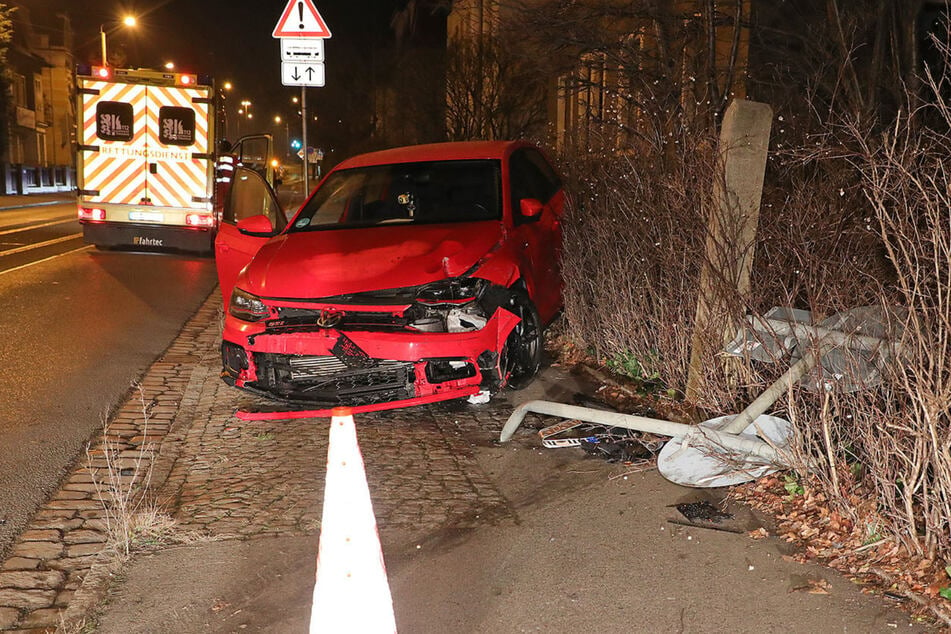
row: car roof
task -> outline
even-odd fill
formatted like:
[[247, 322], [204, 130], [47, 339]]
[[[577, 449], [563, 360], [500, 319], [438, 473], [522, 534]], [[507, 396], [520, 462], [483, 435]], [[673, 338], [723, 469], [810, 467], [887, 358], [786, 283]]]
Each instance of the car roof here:
[[417, 162], [438, 160], [485, 159], [502, 159], [512, 148], [532, 145], [521, 141], [467, 141], [465, 142], [450, 142], [400, 147], [354, 156], [342, 162], [336, 169], [348, 169], [348, 168], [409, 162]]

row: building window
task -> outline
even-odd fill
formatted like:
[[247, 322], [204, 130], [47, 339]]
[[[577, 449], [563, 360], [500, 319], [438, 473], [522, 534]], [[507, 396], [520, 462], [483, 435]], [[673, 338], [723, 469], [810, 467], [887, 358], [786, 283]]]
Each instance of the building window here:
[[26, 81], [25, 77], [20, 74], [14, 74], [12, 78], [12, 88], [14, 104], [18, 106], [24, 107], [28, 106], [27, 98]]

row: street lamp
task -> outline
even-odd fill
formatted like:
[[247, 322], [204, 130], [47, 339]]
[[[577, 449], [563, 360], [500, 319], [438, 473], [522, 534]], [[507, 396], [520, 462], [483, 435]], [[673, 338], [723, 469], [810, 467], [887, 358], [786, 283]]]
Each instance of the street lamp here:
[[285, 131], [285, 141], [283, 149], [283, 155], [287, 157], [290, 153], [289, 122], [283, 119], [280, 114], [274, 116], [274, 123], [279, 126], [283, 123]]
[[237, 109], [240, 116], [238, 122], [238, 135], [242, 135], [242, 122], [241, 120], [245, 118], [249, 120], [253, 118], [251, 110], [253, 103], [249, 100], [245, 99], [240, 102], [241, 108]]
[[227, 95], [233, 88], [232, 82], [228, 81], [224, 81], [217, 93], [219, 99], [219, 103], [218, 107], [223, 128], [223, 136], [225, 140], [230, 139], [229, 120], [229, 108], [227, 102]]
[[[105, 23], [102, 23], [100, 27], [101, 51], [102, 55], [102, 66], [108, 66], [107, 56], [107, 52]], [[127, 15], [121, 21], [120, 25], [132, 28], [136, 26], [137, 22], [136, 18], [131, 15]], [[114, 31], [119, 28], [117, 26], [110, 30], [110, 32]]]

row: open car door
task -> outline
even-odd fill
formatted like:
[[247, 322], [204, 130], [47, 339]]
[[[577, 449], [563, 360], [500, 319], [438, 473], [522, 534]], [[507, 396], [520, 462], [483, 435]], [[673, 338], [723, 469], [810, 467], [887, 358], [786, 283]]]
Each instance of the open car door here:
[[240, 165], [235, 168], [234, 177], [223, 208], [221, 220], [215, 242], [215, 254], [217, 271], [225, 310], [229, 304], [232, 290], [240, 272], [251, 260], [265, 242], [282, 231], [288, 222], [274, 192], [260, 173], [253, 169]]

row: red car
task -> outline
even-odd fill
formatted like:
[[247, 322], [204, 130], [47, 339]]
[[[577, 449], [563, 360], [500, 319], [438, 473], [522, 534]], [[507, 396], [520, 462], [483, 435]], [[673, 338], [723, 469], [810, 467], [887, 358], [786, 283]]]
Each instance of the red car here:
[[332, 169], [292, 219], [286, 222], [272, 191], [255, 171], [237, 167], [215, 244], [218, 273], [227, 313], [222, 338], [222, 376], [229, 384], [284, 401], [319, 408], [342, 406], [370, 409], [386, 409], [470, 396], [527, 384], [539, 369], [543, 328], [561, 308], [561, 282], [558, 263], [565, 198], [560, 178], [538, 148], [523, 142], [464, 142], [405, 147], [356, 156]]

